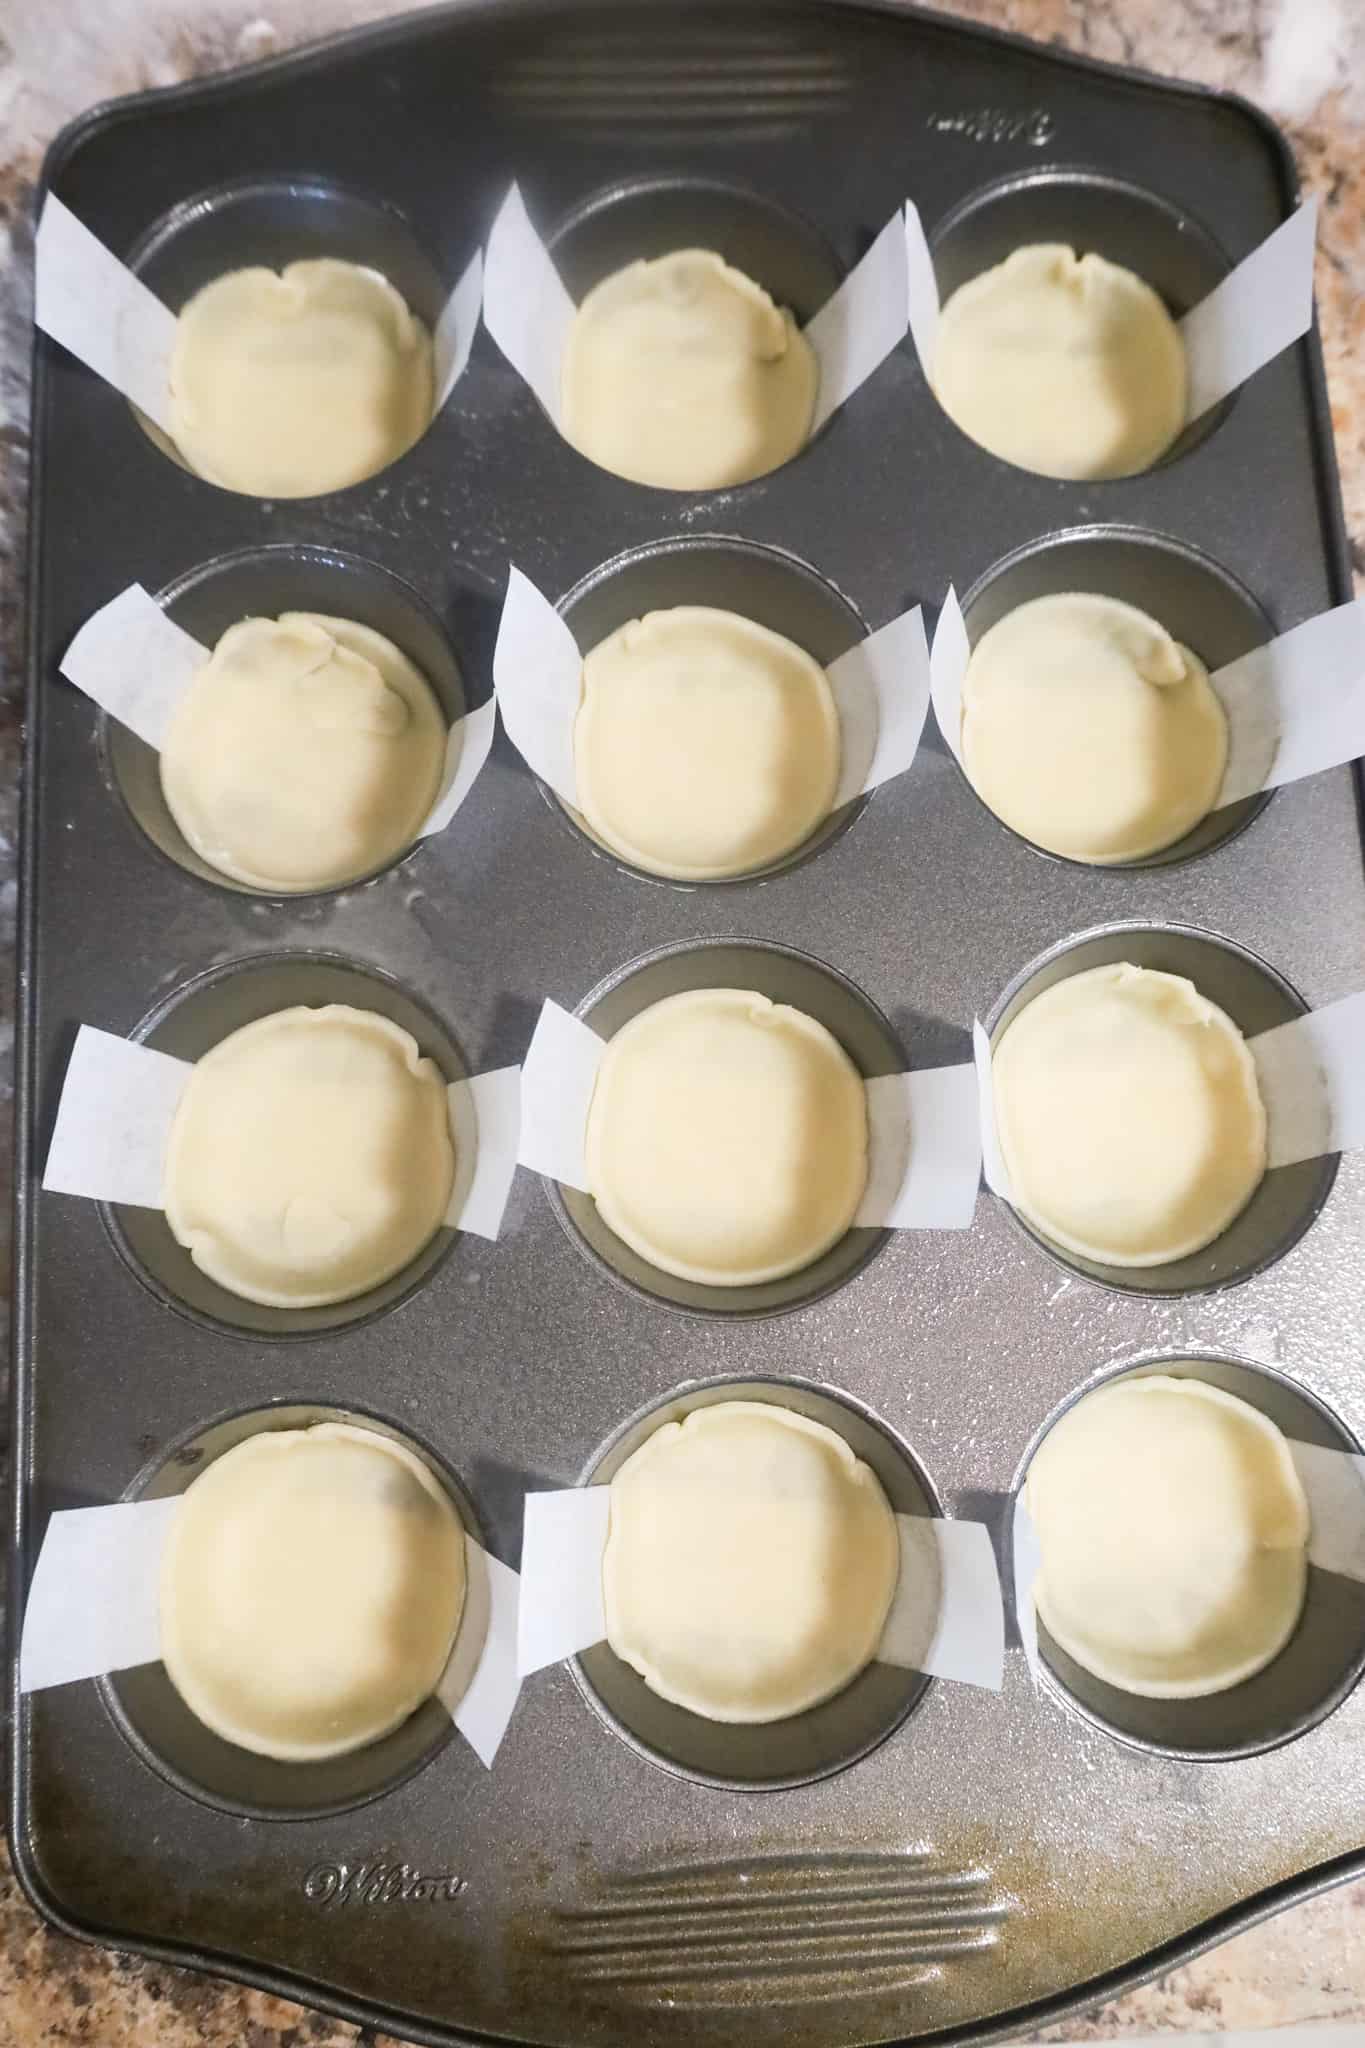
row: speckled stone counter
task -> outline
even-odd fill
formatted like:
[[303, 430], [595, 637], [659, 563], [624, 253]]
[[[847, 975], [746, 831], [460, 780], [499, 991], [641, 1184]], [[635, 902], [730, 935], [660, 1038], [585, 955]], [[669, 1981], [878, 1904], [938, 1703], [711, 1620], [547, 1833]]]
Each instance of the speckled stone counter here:
[[[378, 0], [20, 0], [0, 0], [0, 217], [6, 237], [0, 304], [0, 641], [5, 661], [0, 723], [0, 1059], [7, 1070], [12, 1031], [11, 980], [22, 626], [20, 601], [26, 472], [32, 186], [45, 144], [67, 119], [97, 100], [237, 64], [398, 9]], [[1305, 184], [1322, 196], [1317, 291], [1352, 552], [1359, 579], [1365, 572], [1365, 0], [961, 0], [946, 11], [1115, 60], [1237, 91], [1269, 108], [1292, 138]], [[0, 2048], [67, 2042], [296, 2048], [357, 2040], [358, 2030], [285, 2002], [189, 1973], [140, 1963], [72, 1942], [39, 1924], [17, 1888], [0, 1850]], [[1365, 2020], [1365, 1882], [1327, 1894], [1239, 1937], [1181, 1970], [1048, 2036], [1060, 2040]], [[8, 1255], [8, 1130], [3, 1137], [0, 1271]]]

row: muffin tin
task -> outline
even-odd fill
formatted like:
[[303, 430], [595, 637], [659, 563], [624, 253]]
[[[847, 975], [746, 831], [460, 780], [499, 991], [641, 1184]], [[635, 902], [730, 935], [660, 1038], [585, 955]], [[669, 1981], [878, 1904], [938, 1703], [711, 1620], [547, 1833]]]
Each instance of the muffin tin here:
[[[966, 1060], [973, 1013], [998, 1023], [1024, 982], [1078, 943], [1142, 944], [1157, 965], [1197, 943], [1276, 1004], [1329, 1001], [1365, 980], [1365, 902], [1353, 778], [1340, 769], [1259, 799], [1198, 858], [1099, 872], [1042, 857], [986, 814], [931, 728], [915, 764], [778, 872], [721, 887], [682, 888], [632, 874], [555, 814], [504, 737], [451, 827], [363, 886], [306, 898], [262, 898], [188, 869], [158, 818], [147, 767], [56, 672], [76, 627], [132, 580], [167, 593], [182, 624], [209, 632], [218, 605], [354, 607], [418, 655], [451, 705], [483, 701], [509, 559], [593, 636], [712, 565], [735, 601], [767, 575], [833, 645], [956, 583], [971, 619], [1065, 559], [1128, 563], [1246, 645], [1350, 594], [1317, 342], [1275, 360], [1148, 475], [1087, 486], [1011, 470], [965, 440], [936, 407], [908, 340], [790, 466], [739, 489], [699, 497], [632, 487], [582, 460], [482, 333], [451, 399], [420, 443], [380, 477], [331, 497], [264, 505], [186, 473], [116, 394], [47, 341], [36, 352], [29, 718], [21, 917], [14, 1531], [16, 1611], [49, 1509], [136, 1496], [253, 1412], [358, 1411], [417, 1439], [458, 1483], [491, 1549], [515, 1563], [524, 1492], [590, 1475], [648, 1410], [740, 1381], [843, 1404], [944, 1510], [1007, 1530], [1026, 1447], [1077, 1389], [1124, 1357], [1256, 1368], [1347, 1445], [1365, 1430], [1365, 1161], [1307, 1168], [1302, 1203], [1205, 1292], [1118, 1293], [1060, 1267], [985, 1193], [970, 1232], [901, 1231], [781, 1316], [687, 1315], [573, 1240], [588, 1226], [523, 1173], [498, 1244], [458, 1235], [346, 1326], [248, 1327], [167, 1268], [136, 1218], [37, 1190], [62, 1073], [78, 1021], [184, 1048], [267, 1006], [362, 986], [456, 1072], [519, 1060], [545, 996], [599, 1020], [712, 947], [738, 971], [822, 975], [879, 1053], [923, 1067]], [[846, 1746], [831, 1777], [772, 1753], [769, 1789], [675, 1754], [587, 1657], [531, 1678], [491, 1773], [457, 1740], [306, 1797], [244, 1771], [228, 1785], [170, 1730], [145, 1672], [13, 1699], [12, 1844], [29, 1895], [60, 1925], [126, 1949], [215, 1969], [423, 2041], [864, 2043], [1015, 2032], [1111, 1994], [1277, 1906], [1365, 1868], [1364, 1693], [1343, 1666], [1320, 1718], [1296, 1705], [1272, 1747], [1236, 1740], [1217, 1761], [1028, 1672], [1015, 1650], [1001, 1696], [937, 1682]], [[695, 230], [808, 315], [907, 195], [919, 204], [945, 289], [1022, 237], [1065, 230], [1145, 272], [1181, 311], [1286, 216], [1295, 174], [1279, 135], [1246, 106], [899, 9], [857, 5], [527, 5], [453, 5], [251, 70], [91, 113], [56, 143], [47, 183], [174, 305], [212, 269], [326, 251], [379, 261], [428, 315], [465, 267], [514, 177], [572, 287]]]

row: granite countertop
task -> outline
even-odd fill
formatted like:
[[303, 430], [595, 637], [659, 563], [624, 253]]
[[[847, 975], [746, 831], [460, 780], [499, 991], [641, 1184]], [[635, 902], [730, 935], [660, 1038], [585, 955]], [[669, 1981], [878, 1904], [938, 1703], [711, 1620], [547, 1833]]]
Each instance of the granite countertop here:
[[[32, 187], [46, 142], [70, 117], [97, 100], [258, 58], [336, 29], [400, 10], [380, 0], [103, 0], [0, 0], [0, 220], [6, 240], [0, 285], [0, 644], [6, 657], [0, 709], [0, 948], [7, 954], [13, 940], [22, 621], [20, 587], [26, 481]], [[1240, 92], [1268, 108], [1289, 132], [1306, 186], [1323, 197], [1316, 289], [1357, 582], [1365, 582], [1365, 7], [1360, 0], [938, 0], [944, 10], [1110, 59]], [[0, 1848], [0, 2048], [27, 2048], [39, 2042], [155, 2043], [170, 2048], [205, 2042], [276, 2048], [377, 2038], [279, 1999], [83, 1946], [47, 1929], [24, 1902]], [[1315, 1899], [1084, 2019], [1050, 2031], [1055, 2040], [1365, 2020], [1365, 1881]], [[0, 1071], [7, 1066], [12, 1033], [9, 975], [0, 984]], [[9, 1158], [3, 1157], [0, 1229], [8, 1231]]]

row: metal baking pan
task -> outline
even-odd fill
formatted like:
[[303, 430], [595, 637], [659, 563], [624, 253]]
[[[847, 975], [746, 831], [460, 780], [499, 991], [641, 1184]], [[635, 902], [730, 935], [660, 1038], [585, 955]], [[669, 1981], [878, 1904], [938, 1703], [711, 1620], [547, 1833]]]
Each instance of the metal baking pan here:
[[[699, 1379], [788, 1380], [839, 1397], [945, 1508], [997, 1524], [1037, 1431], [1097, 1371], [1172, 1354], [1271, 1364], [1338, 1443], [1365, 1433], [1365, 1160], [1350, 1157], [1240, 1285], [1145, 1299], [1065, 1271], [987, 1195], [968, 1234], [897, 1233], [818, 1298], [769, 1319], [684, 1314], [625, 1281], [545, 1188], [522, 1174], [501, 1243], [456, 1237], [387, 1312], [324, 1331], [228, 1328], [95, 1204], [37, 1194], [37, 1176], [75, 1023], [174, 1039], [249, 999], [230, 963], [286, 955], [291, 1001], [343, 971], [378, 977], [471, 1072], [521, 1056], [540, 1000], [612, 1002], [631, 962], [741, 938], [826, 962], [921, 1065], [966, 1057], [966, 1027], [1067, 940], [1118, 923], [1209, 931], [1311, 1003], [1361, 985], [1365, 905], [1355, 788], [1343, 769], [1282, 790], [1199, 858], [1102, 873], [1043, 858], [988, 817], [936, 740], [806, 859], [754, 883], [680, 890], [624, 871], [546, 799], [503, 739], [454, 827], [362, 888], [279, 903], [220, 886], [178, 865], [137, 768], [55, 666], [80, 622], [131, 580], [197, 603], [231, 587], [213, 566], [269, 547], [270, 589], [313, 588], [335, 554], [402, 578], [449, 639], [451, 699], [483, 700], [508, 559], [588, 623], [619, 600], [599, 569], [633, 553], [632, 606], [657, 602], [680, 558], [661, 544], [718, 533], [798, 556], [831, 634], [957, 587], [990, 607], [990, 572], [1065, 533], [1103, 529], [1159, 609], [1184, 604], [1205, 562], [1225, 595], [1218, 632], [1288, 627], [1350, 594], [1317, 343], [1277, 359], [1162, 467], [1130, 480], [1078, 487], [1008, 470], [963, 439], [937, 408], [907, 343], [792, 465], [739, 490], [691, 498], [626, 485], [573, 453], [483, 334], [452, 399], [421, 443], [383, 476], [332, 497], [272, 506], [212, 488], [176, 466], [115, 394], [50, 343], [37, 346], [29, 700], [21, 930], [14, 1542], [16, 1608], [48, 1510], [166, 1486], [228, 1418], [269, 1406], [357, 1410], [412, 1435], [467, 1496], [488, 1543], [515, 1563], [523, 1491], [595, 1471], [632, 1420]], [[395, 1759], [345, 1799], [295, 1811], [196, 1781], [194, 1757], [158, 1753], [158, 1712], [129, 1685], [78, 1684], [13, 1703], [12, 1847], [39, 1909], [73, 1933], [244, 1979], [422, 2041], [864, 2043], [1013, 2033], [1109, 1995], [1292, 1900], [1365, 1869], [1365, 1688], [1296, 1708], [1275, 1745], [1199, 1760], [1191, 1742], [1118, 1739], [1107, 1705], [1032, 1686], [1016, 1650], [1000, 1697], [934, 1681], [848, 1769], [756, 1792], [662, 1767], [663, 1735], [626, 1729], [621, 1691], [588, 1659], [533, 1678], [491, 1774], [456, 1740]], [[1251, 107], [906, 10], [870, 5], [579, 5], [467, 0], [241, 73], [96, 110], [54, 145], [46, 182], [174, 303], [211, 269], [317, 251], [378, 255], [428, 313], [482, 240], [513, 176], [577, 289], [606, 263], [697, 220], [806, 315], [908, 193], [919, 203], [947, 281], [1036, 232], [1070, 232], [1144, 271], [1181, 311], [1293, 207], [1295, 175], [1282, 139]]]

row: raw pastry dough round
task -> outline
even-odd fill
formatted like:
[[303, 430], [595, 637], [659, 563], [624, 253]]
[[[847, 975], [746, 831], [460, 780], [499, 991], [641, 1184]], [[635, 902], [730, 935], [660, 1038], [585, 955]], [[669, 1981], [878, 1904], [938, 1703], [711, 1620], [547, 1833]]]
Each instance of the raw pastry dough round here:
[[964, 433], [998, 457], [1036, 473], [1066, 480], [1129, 476], [1156, 463], [1185, 427], [1187, 364], [1182, 336], [1157, 294], [1132, 272], [1091, 252], [1079, 257], [1065, 244], [1028, 245], [960, 287], [947, 301], [940, 315], [931, 382], [941, 404]]
[[1011, 611], [985, 633], [972, 652], [962, 687], [963, 766], [975, 790], [998, 817], [1037, 846], [1072, 859], [1100, 864], [1140, 859], [1177, 842], [1215, 806], [1227, 761], [1227, 721], [1203, 664], [1147, 614], [1120, 601], [1097, 595], [1070, 593], [1040, 597]]
[[1249, 1678], [1276, 1657], [1294, 1631], [1306, 1595], [1309, 1511], [1286, 1441], [1275, 1425], [1249, 1404], [1205, 1383], [1160, 1375], [1102, 1389], [1078, 1402], [1049, 1433], [1030, 1466], [1024, 1495], [1042, 1551], [1034, 1595], [1038, 1614], [1056, 1643], [1084, 1669], [1129, 1693], [1158, 1698], [1192, 1698], [1220, 1692]]
[[608, 1643], [660, 1696], [712, 1721], [768, 1723], [800, 1713], [845, 1688], [874, 1656], [897, 1587], [899, 1559], [895, 1518], [875, 1475], [835, 1432], [775, 1403], [735, 1401], [694, 1410], [683, 1422], [664, 1425], [624, 1463], [611, 1482], [609, 1533], [602, 1565]]
[[800, 845], [830, 812], [840, 769], [840, 722], [827, 676], [814, 659], [791, 641], [743, 617], [721, 610], [689, 606], [651, 613], [620, 628], [585, 657], [583, 692], [574, 732], [575, 775], [580, 807], [588, 826], [610, 849], [641, 868], [677, 879], [704, 880], [736, 875], [769, 865]]
[[169, 810], [191, 848], [217, 870], [258, 888], [293, 892], [333, 887], [369, 873], [406, 851], [431, 807], [443, 777], [447, 733], [440, 707], [426, 679], [389, 639], [356, 622], [310, 613], [283, 613], [278, 620], [249, 618], [227, 630], [175, 709], [160, 754], [161, 785]]
[[564, 356], [562, 387], [563, 434], [589, 459], [631, 481], [680, 490], [705, 490], [735, 485], [767, 473], [796, 455], [810, 434], [818, 381], [818, 361], [789, 312], [778, 308], [762, 288], [713, 252], [686, 248], [654, 260], [639, 260], [604, 278], [583, 298], [571, 326]]
[[1033, 999], [1011, 1022], [994, 1050], [992, 1069], [998, 1134], [1017, 1209], [1057, 1244], [1086, 1258], [1117, 1266], [1145, 1267], [1176, 1260], [1212, 1242], [1246, 1206], [1266, 1169], [1266, 1119], [1252, 1056], [1236, 1024], [1186, 979], [1121, 962], [1069, 976]]
[[349, 1425], [325, 1424], [304, 1430], [264, 1431], [217, 1458], [182, 1495], [164, 1553], [160, 1589], [161, 1651], [169, 1677], [191, 1711], [214, 1732], [242, 1748], [283, 1760], [309, 1762], [354, 1751], [397, 1728], [433, 1692], [446, 1666], [462, 1615], [466, 1587], [465, 1534], [450, 1500], [418, 1458], [385, 1436]]
[[376, 1287], [412, 1261], [442, 1226], [454, 1183], [454, 1158], [444, 1078], [409, 1033], [382, 1016], [342, 1005], [277, 1011], [232, 1033], [196, 1062], [177, 1107], [167, 1147], [163, 1203], [171, 1231], [205, 1273], [235, 1294], [269, 1306], [308, 1307], [341, 1302]]
[[867, 1185], [868, 1114], [862, 1080], [842, 1047], [816, 1019], [752, 991], [704, 988], [666, 998], [631, 1019], [606, 1045], [588, 1115], [585, 1146], [588, 1185], [608, 1226], [644, 1258], [665, 1272], [708, 1285], [737, 1286], [769, 1281], [806, 1267], [846, 1233]]
[[391, 283], [375, 270], [327, 258], [291, 263], [280, 273], [260, 267], [228, 272], [194, 294], [179, 314], [170, 363], [171, 431], [179, 451], [198, 475], [227, 488], [271, 499], [317, 495], [357, 483], [391, 464], [421, 436], [432, 418], [434, 393], [432, 339]]

